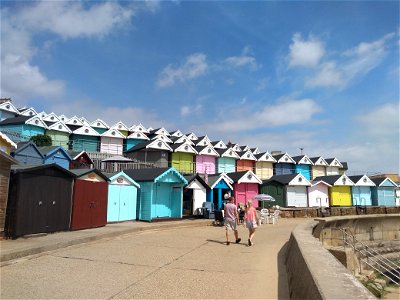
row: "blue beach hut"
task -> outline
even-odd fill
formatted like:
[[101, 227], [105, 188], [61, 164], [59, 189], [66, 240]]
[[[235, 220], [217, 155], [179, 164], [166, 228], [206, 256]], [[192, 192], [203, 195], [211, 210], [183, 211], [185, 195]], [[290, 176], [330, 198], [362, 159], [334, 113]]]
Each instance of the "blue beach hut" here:
[[150, 221], [159, 219], [174, 218], [182, 218], [183, 200], [183, 188], [188, 182], [175, 168], [153, 168], [151, 169], [130, 169], [124, 170], [124, 173], [137, 182], [140, 186], [139, 201], [137, 219], [145, 221]]
[[293, 156], [292, 159], [296, 162], [295, 169], [295, 173], [298, 174], [302, 174], [307, 180], [311, 180], [311, 167], [313, 164], [311, 160], [306, 156], [308, 155], [301, 155], [299, 156]]
[[273, 167], [273, 171], [274, 175], [280, 175], [295, 174], [295, 166], [296, 162], [286, 153], [283, 154], [273, 155], [273, 158], [277, 161], [274, 165]]
[[10, 101], [7, 101], [0, 104], [0, 121], [9, 118], [13, 118], [19, 115], [20, 114], [18, 110]]
[[217, 173], [228, 173], [235, 172], [236, 170], [236, 162], [240, 157], [232, 148], [220, 149], [218, 148], [214, 150], [216, 150], [220, 156], [221, 157], [217, 157]]
[[374, 182], [365, 175], [360, 175], [358, 176], [348, 176], [350, 180], [354, 182], [354, 186], [352, 186], [352, 202], [354, 206], [372, 206], [371, 187], [375, 186]]
[[140, 185], [135, 181], [123, 172], [122, 171], [113, 175], [109, 176], [110, 182], [109, 181], [108, 195], [107, 218], [107, 222], [115, 222], [131, 220], [135, 220], [136, 218], [138, 191]]
[[21, 115], [21, 116], [6, 119], [0, 122], [0, 130], [5, 133], [15, 133], [19, 138], [16, 142], [29, 140], [30, 138], [39, 134], [44, 134], [47, 127], [44, 121], [37, 116], [25, 116]]
[[20, 164], [25, 165], [39, 165], [43, 164], [44, 157], [41, 153], [36, 145], [33, 141], [28, 141], [30, 142], [21, 142], [17, 144], [17, 149], [13, 152], [11, 154]]
[[233, 180], [228, 176], [224, 173], [213, 175], [208, 175], [207, 179], [209, 188], [211, 188], [207, 192], [207, 202], [214, 203], [214, 209], [223, 209], [223, 200], [224, 200], [223, 196], [228, 192], [229, 195], [232, 195], [233, 188], [232, 183], [233, 185]]
[[43, 163], [46, 164], [50, 164], [55, 163], [60, 166], [67, 170], [69, 169], [70, 162], [73, 160], [64, 148], [60, 146], [46, 146], [44, 147], [38, 147], [38, 149], [43, 156]]
[[124, 151], [126, 151], [132, 148], [138, 144], [145, 142], [143, 141], [148, 141], [149, 139], [143, 132], [137, 131], [136, 131], [127, 136], [127, 137], [124, 141]]
[[377, 186], [375, 186], [371, 188], [372, 192], [372, 205], [387, 206], [395, 206], [396, 202], [395, 201], [395, 189], [398, 185], [389, 178], [373, 178], [370, 180]]

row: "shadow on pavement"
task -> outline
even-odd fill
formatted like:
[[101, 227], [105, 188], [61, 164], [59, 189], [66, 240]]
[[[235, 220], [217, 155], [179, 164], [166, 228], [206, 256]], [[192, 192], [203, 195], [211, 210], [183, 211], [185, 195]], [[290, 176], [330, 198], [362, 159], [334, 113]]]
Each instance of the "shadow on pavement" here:
[[221, 244], [224, 244], [225, 246], [226, 242], [227, 241], [214, 240], [208, 239], [205, 241], [210, 242]]
[[288, 242], [286, 242], [280, 250], [279, 250], [277, 258], [278, 276], [278, 299], [290, 299], [289, 292], [289, 291], [286, 268], [285, 261], [286, 254]]

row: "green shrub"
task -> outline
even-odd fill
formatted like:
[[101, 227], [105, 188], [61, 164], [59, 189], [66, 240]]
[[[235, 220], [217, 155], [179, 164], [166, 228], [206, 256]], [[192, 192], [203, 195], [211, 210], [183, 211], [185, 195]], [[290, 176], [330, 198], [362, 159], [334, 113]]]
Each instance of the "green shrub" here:
[[51, 146], [52, 144], [52, 139], [49, 135], [43, 134], [45, 135], [39, 134], [38, 135], [31, 137], [31, 139], [38, 147], [45, 146]]

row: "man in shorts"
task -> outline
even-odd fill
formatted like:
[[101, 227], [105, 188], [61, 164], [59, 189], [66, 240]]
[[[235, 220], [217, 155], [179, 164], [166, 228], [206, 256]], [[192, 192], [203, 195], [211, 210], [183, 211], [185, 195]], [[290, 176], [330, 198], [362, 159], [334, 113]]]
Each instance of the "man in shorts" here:
[[234, 197], [230, 197], [228, 198], [228, 202], [224, 207], [224, 221], [226, 229], [226, 244], [230, 246], [229, 235], [229, 231], [232, 230], [234, 231], [235, 239], [236, 239], [236, 243], [238, 243], [242, 240], [238, 236], [237, 223], [238, 225], [238, 214], [237, 207], [234, 203]]

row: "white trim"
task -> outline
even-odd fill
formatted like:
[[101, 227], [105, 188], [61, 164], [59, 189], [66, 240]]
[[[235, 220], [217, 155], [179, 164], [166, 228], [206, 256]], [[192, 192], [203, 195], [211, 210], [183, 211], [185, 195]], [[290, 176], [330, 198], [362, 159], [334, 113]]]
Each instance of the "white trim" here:
[[[344, 174], [342, 175], [341, 175], [337, 181], [335, 181], [333, 185], [336, 186], [353, 186], [355, 185], [353, 181], [350, 179]], [[345, 182], [343, 182], [343, 178], [345, 178]]]
[[25, 111], [20, 112], [20, 115], [27, 116], [28, 116], [32, 117], [37, 115], [37, 113], [34, 108], [31, 107], [24, 110]]
[[167, 150], [171, 152], [173, 152], [173, 149], [164, 141], [160, 139], [155, 139], [157, 140], [154, 140], [150, 143], [147, 146], [146, 144], [146, 149], [150, 148], [153, 149]]
[[250, 148], [248, 145], [243, 145], [245, 146], [240, 146], [241, 150], [241, 152], [247, 151], [251, 149]]
[[162, 134], [159, 134], [157, 135], [152, 138], [151, 139], [151, 140], [160, 139], [168, 143], [173, 143], [171, 139], [167, 136]]
[[9, 112], [17, 114], [15, 115], [20, 115], [20, 113], [16, 107], [11, 103], [13, 102], [7, 101], [5, 102], [0, 104], [0, 110], [8, 111]]
[[0, 130], [0, 137], [4, 139], [7, 143], [9, 143], [11, 147], [13, 147], [17, 148], [17, 144], [12, 141], [4, 132], [3, 134]]
[[354, 182], [354, 186], [376, 186], [376, 184], [369, 178], [365, 175], [364, 175], [356, 182]]
[[114, 129], [118, 130], [129, 131], [129, 128], [122, 122], [120, 121], [110, 127], [110, 129]]
[[218, 157], [220, 156], [219, 154], [212, 146], [208, 145], [203, 147], [205, 148], [203, 149], [199, 152], [198, 153], [199, 155], [203, 155], [214, 156]]
[[211, 142], [207, 136], [206, 134], [200, 141], [199, 139], [195, 142], [197, 142], [196, 145], [197, 146], [205, 146], [209, 145], [209, 146], [213, 147], [211, 143]]
[[129, 131], [136, 132], [150, 133], [149, 132], [149, 130], [140, 123], [137, 125], [132, 125], [129, 129]]
[[[199, 153], [188, 143], [183, 143], [179, 145], [174, 151], [175, 152], [181, 152], [197, 154]], [[186, 148], [188, 149], [185, 149]]]
[[[252, 152], [252, 153], [256, 155], [256, 154], [260, 154], [261, 153], [259, 149], [257, 148], [259, 147], [255, 147], [253, 151]], [[251, 149], [249, 150], [251, 151]]]
[[113, 184], [118, 183], [118, 178], [123, 177], [124, 177], [124, 179], [131, 183], [130, 185], [136, 186], [139, 190], [140, 186], [140, 184], [138, 183], [127, 175], [127, 174], [122, 171], [120, 171], [109, 178], [110, 180], [110, 184]]
[[82, 117], [80, 119], [83, 124], [83, 125], [90, 126], [91, 126], [91, 125], [86, 118]]
[[311, 185], [310, 181], [305, 178], [302, 174], [298, 174], [287, 184], [290, 186], [311, 186]]
[[59, 120], [65, 124], [65, 122], [66, 122], [70, 119], [68, 117], [63, 114], [59, 116], [58, 115]]
[[[240, 160], [250, 160], [257, 161], [257, 159], [254, 155], [250, 150], [246, 150], [244, 154], [240, 156]], [[240, 155], [239, 153], [238, 155]]]
[[47, 115], [47, 113], [43, 111], [39, 113], [38, 112], [37, 116], [42, 119], [44, 119]]
[[161, 135], [170, 136], [169, 132], [163, 127], [160, 128], [156, 131], [152, 134], [158, 135]]
[[98, 128], [109, 129], [109, 127], [107, 123], [100, 119], [97, 119], [91, 123], [90, 126], [93, 128]]
[[306, 155], [303, 155], [303, 158], [296, 164], [303, 164], [314, 165], [310, 158]]
[[[262, 182], [262, 180], [255, 174], [251, 171], [247, 171], [238, 181], [237, 183], [239, 184], [244, 183], [257, 183], [261, 184]], [[248, 177], [251, 176], [251, 178]]]
[[343, 166], [337, 158], [335, 157], [329, 165], [329, 166], [334, 167], [343, 168]]
[[215, 145], [212, 146], [216, 149], [228, 149], [227, 145], [221, 140], [217, 141], [219, 142], [213, 141], [216, 142]]
[[382, 181], [379, 185], [379, 187], [383, 185], [383, 183], [386, 183], [384, 182], [388, 180], [395, 186], [393, 187], [398, 187], [398, 186], [393, 180], [388, 177], [386, 177], [385, 180]]
[[177, 139], [174, 143], [174, 144], [187, 143], [193, 146], [194, 145], [193, 141], [188, 138], [187, 136], [183, 135]]
[[242, 152], [242, 150], [238, 144], [233, 144], [233, 146], [231, 146], [232, 149], [237, 152]]
[[71, 117], [73, 118], [67, 119], [69, 120], [64, 123], [67, 125], [80, 126], [84, 126], [82, 121], [76, 116]]
[[135, 139], [150, 140], [143, 132], [139, 131], [134, 131], [136, 132], [133, 132], [129, 135], [128, 135], [127, 139]]
[[276, 160], [269, 152], [265, 152], [257, 161], [264, 162], [270, 162], [274, 163], [278, 162]]
[[221, 149], [226, 151], [224, 152], [219, 156], [222, 157], [226, 157], [239, 159], [240, 158], [236, 151], [235, 151], [231, 148], [226, 148], [228, 149]]
[[316, 162], [313, 164], [316, 166], [329, 166], [329, 165], [325, 160], [324, 158], [320, 156]]
[[210, 188], [210, 189], [214, 189], [217, 184], [222, 180], [226, 181], [225, 182], [231, 190], [233, 190], [233, 186], [231, 185], [233, 182], [233, 180], [228, 176], [224, 173], [221, 173], [218, 178], [215, 182]]
[[[48, 130], [51, 130], [63, 132], [72, 133], [72, 131], [61, 121], [59, 121], [55, 123], [48, 127]], [[59, 128], [61, 125], [61, 129]]]
[[103, 137], [107, 137], [123, 139], [126, 137], [122, 134], [121, 134], [119, 130], [110, 128], [110, 129], [106, 131], [99, 136]]
[[100, 134], [91, 127], [89, 126], [83, 126], [77, 129], [72, 132], [74, 134], [84, 135], [93, 136], [100, 136]]
[[152, 128], [151, 126], [147, 128], [147, 131], [148, 133], [153, 130], [153, 126]]
[[47, 129], [48, 128], [47, 126], [41, 118], [37, 116], [34, 116], [25, 121], [25, 124], [27, 124], [40, 127]]
[[198, 137], [192, 132], [186, 135], [186, 136], [193, 141], [198, 140]]
[[173, 136], [178, 137], [178, 138], [183, 136], [184, 135], [180, 130], [176, 130], [171, 136]]
[[53, 112], [52, 112], [49, 114], [43, 118], [41, 118], [45, 121], [57, 123], [57, 122], [61, 121], [57, 115]]
[[322, 180], [320, 180], [316, 182], [311, 182], [311, 187], [315, 186], [319, 184], [323, 184], [329, 187], [332, 187], [332, 185]]
[[286, 153], [276, 162], [279, 163], [289, 163], [296, 164], [296, 163], [291, 157], [291, 156]]

